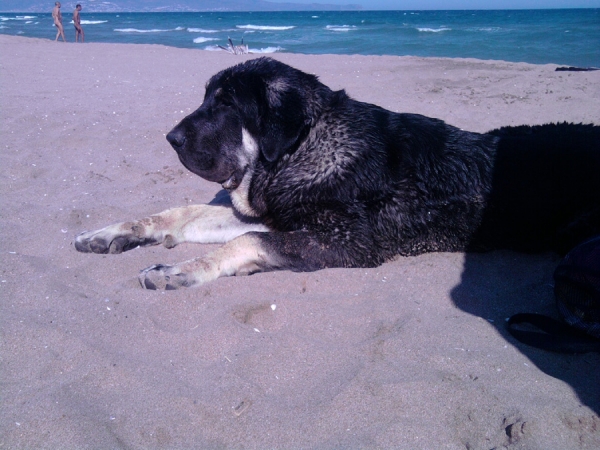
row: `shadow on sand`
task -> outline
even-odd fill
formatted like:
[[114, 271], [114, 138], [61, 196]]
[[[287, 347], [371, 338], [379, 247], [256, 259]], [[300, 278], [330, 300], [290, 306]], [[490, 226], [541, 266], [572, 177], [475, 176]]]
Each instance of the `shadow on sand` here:
[[457, 307], [473, 315], [481, 317], [494, 325], [500, 335], [504, 337], [508, 343], [514, 346], [542, 371], [548, 375], [569, 384], [574, 390], [583, 404], [600, 414], [600, 353], [591, 353], [573, 355], [552, 353], [524, 345], [513, 338], [506, 329], [506, 319], [516, 313], [529, 312], [540, 313], [559, 318], [558, 310], [555, 305], [553, 289], [553, 272], [560, 259], [556, 254], [547, 253], [535, 255], [523, 254], [507, 251], [497, 251], [488, 253], [468, 253], [465, 258], [464, 268], [460, 284], [452, 290], [451, 297]]

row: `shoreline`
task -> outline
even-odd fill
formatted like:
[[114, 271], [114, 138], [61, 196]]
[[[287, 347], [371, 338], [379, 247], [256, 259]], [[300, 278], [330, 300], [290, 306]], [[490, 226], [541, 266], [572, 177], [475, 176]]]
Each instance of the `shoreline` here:
[[[517, 62], [498, 59], [485, 59], [466, 57], [423, 56], [414, 55], [372, 54], [361, 54], [357, 53], [351, 54], [322, 53], [316, 54], [285, 52], [285, 51], [270, 53], [250, 52], [246, 54], [234, 55], [230, 56], [274, 57], [278, 55], [284, 55], [306, 57], [325, 57], [329, 56], [345, 58], [346, 57], [352, 58], [356, 57], [373, 58], [414, 58], [421, 59], [460, 60], [513, 64], [524, 64], [536, 66], [561, 66], [561, 64], [553, 63], [533, 63], [522, 61]], [[158, 43], [132, 43], [110, 42], [97, 42], [92, 41], [83, 43], [83, 45], [135, 46], [162, 47], [166, 49], [173, 49], [205, 52], [203, 53], [230, 54], [222, 50], [217, 50], [213, 51], [200, 48], [189, 48], [179, 47]], [[21, 39], [38, 41], [43, 42], [55, 42], [52, 37], [47, 38], [24, 36], [16, 36], [0, 33], [0, 38], [6, 37], [10, 39]], [[72, 41], [64, 42], [60, 40], [56, 43], [75, 44], [82, 44]]]
[[[75, 252], [71, 240], [81, 231], [152, 214], [171, 207], [209, 201], [221, 188], [187, 172], [167, 144], [164, 134], [201, 104], [207, 79], [221, 69], [253, 57], [145, 44], [56, 45], [50, 40], [0, 35], [0, 134], [3, 139], [0, 185], [3, 269], [0, 286], [0, 313], [3, 407], [0, 412], [3, 445], [8, 448], [488, 448], [600, 448], [600, 390], [600, 354], [555, 355], [517, 344], [504, 330], [504, 319], [517, 312], [555, 313], [551, 283], [557, 255], [525, 255], [504, 251], [481, 254], [434, 253], [396, 260], [373, 269], [329, 269], [311, 273], [276, 272], [221, 279], [198, 288], [160, 293], [139, 289], [137, 271], [152, 264], [186, 260], [216, 249], [215, 245], [182, 245], [172, 249], [149, 247], [115, 255], [88, 255]], [[600, 124], [600, 72], [554, 72], [555, 66], [468, 59], [385, 56], [275, 54], [268, 55], [312, 74], [333, 89], [346, 89], [350, 96], [392, 110], [434, 116], [460, 128], [482, 132], [501, 126], [566, 121]]]
[[[500, 59], [485, 59], [470, 57], [430, 56], [406, 55], [382, 54], [362, 54], [358, 53], [350, 54], [328, 53], [296, 53], [283, 51], [263, 52], [250, 51], [242, 55], [232, 55], [236, 56], [265, 57], [271, 57], [275, 58], [279, 55], [283, 55], [307, 57], [347, 57], [352, 58], [356, 57], [373, 58], [412, 58], [430, 60], [461, 60], [477, 62], [516, 64], [516, 65], [523, 64], [535, 66], [573, 67], [596, 70], [600, 70], [600, 67], [596, 67], [570, 66], [569, 64], [551, 63], [535, 63], [523, 61], [512, 61]], [[132, 43], [110, 42], [97, 42], [89, 41], [82, 44], [85, 45], [105, 45], [126, 46], [130, 45], [135, 46], [153, 46], [183, 50], [198, 51], [208, 53], [229, 53], [223, 50], [208, 50], [200, 48], [184, 47], [180, 47], [159, 43]], [[47, 42], [55, 42], [53, 38], [48, 38], [24, 36], [17, 36], [0, 33], [0, 38], [4, 36], [11, 38], [37, 40]], [[57, 43], [75, 44], [77, 42], [71, 41], [64, 42], [60, 39]]]

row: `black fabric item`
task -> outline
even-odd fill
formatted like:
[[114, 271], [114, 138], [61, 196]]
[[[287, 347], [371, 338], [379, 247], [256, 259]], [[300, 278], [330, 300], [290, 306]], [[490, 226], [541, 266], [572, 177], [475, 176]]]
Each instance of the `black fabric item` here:
[[600, 352], [600, 236], [596, 236], [572, 249], [559, 264], [554, 273], [555, 286], [554, 290], [557, 307], [564, 321], [560, 322], [547, 316], [525, 313], [513, 315], [507, 322], [507, 328], [510, 334], [525, 344], [550, 351], [568, 353], [582, 353], [594, 351]]
[[[511, 335], [524, 344], [549, 351], [563, 353], [575, 353], [600, 352], [600, 340], [594, 338], [576, 330], [562, 322], [540, 314], [521, 313], [512, 316], [507, 323], [507, 329]], [[529, 325], [527, 329], [523, 329], [523, 325]]]
[[600, 68], [592, 67], [578, 67], [570, 66], [568, 67], [558, 67], [554, 70], [557, 71], [570, 71], [574, 72], [587, 71], [591, 71], [600, 70]]
[[569, 252], [557, 267], [554, 274], [555, 284], [554, 290], [558, 308], [566, 323], [600, 340], [600, 235], [579, 245]]

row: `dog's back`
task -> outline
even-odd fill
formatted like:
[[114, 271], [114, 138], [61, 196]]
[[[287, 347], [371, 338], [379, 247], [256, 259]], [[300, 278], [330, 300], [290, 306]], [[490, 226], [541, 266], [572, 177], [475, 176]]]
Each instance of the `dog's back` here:
[[[430, 251], [481, 251], [501, 249], [535, 252], [552, 250], [564, 253], [585, 239], [600, 233], [600, 126], [564, 123], [535, 126], [506, 127], [483, 134], [464, 131], [438, 120], [414, 114], [394, 114], [360, 102], [357, 107], [362, 108], [361, 116], [375, 114], [386, 116], [382, 134], [387, 156], [385, 168], [381, 167], [381, 180], [388, 179], [388, 187], [393, 187], [393, 193], [373, 202], [371, 223], [380, 246], [403, 255], [413, 255]], [[359, 127], [364, 134], [365, 127]]]

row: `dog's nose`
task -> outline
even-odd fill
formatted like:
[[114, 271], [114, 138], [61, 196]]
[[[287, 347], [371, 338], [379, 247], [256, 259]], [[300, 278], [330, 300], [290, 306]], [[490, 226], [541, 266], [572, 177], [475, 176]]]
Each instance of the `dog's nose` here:
[[186, 139], [186, 137], [184, 131], [176, 128], [167, 134], [166, 138], [171, 145], [176, 149], [183, 147], [185, 143]]

